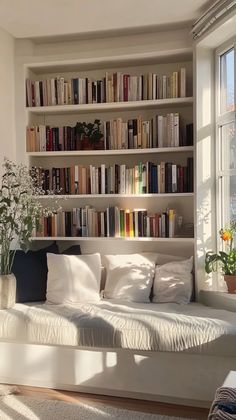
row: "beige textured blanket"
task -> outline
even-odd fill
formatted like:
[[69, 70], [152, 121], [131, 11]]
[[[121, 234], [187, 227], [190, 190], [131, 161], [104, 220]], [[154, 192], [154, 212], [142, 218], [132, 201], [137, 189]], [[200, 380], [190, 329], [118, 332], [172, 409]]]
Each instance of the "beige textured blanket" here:
[[95, 304], [84, 303], [73, 306], [52, 305], [46, 304], [29, 305], [17, 304], [12, 309], [0, 311], [0, 340], [51, 345], [63, 345], [80, 347], [119, 348], [138, 350], [167, 351], [174, 352], [183, 351], [232, 356], [236, 356], [236, 313], [213, 309], [197, 303], [191, 303], [187, 305], [171, 304], [139, 304], [127, 302], [104, 300]]

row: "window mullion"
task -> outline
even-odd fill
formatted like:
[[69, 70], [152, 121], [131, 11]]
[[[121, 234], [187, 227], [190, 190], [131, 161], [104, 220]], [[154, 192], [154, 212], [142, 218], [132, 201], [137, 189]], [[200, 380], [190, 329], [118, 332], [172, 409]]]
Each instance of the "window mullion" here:
[[233, 47], [234, 51], [234, 111], [236, 111], [235, 100], [236, 102], [236, 40]]
[[[219, 172], [221, 165], [220, 158], [221, 160], [220, 139], [220, 120], [219, 120], [221, 108], [220, 87], [220, 55], [216, 52], [215, 63], [215, 91], [216, 95], [215, 96], [216, 100], [215, 113], [216, 122], [215, 129], [215, 155], [216, 159], [215, 172], [215, 201], [216, 217], [216, 221], [217, 229], [221, 225], [222, 211], [222, 179], [219, 174]], [[216, 244], [217, 250], [219, 245], [217, 236], [216, 239]]]

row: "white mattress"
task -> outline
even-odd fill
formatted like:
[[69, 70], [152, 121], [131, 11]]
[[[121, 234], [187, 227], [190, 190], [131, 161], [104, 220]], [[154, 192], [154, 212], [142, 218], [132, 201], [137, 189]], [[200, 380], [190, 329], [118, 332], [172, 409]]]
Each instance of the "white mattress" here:
[[120, 348], [136, 350], [158, 351], [202, 353], [229, 356], [236, 356], [236, 313], [207, 307], [197, 303], [191, 303], [187, 305], [169, 304], [139, 304], [110, 300], [104, 300], [95, 304], [81, 304], [74, 306], [69, 306], [42, 304], [16, 304], [14, 308], [0, 311], [0, 341], [7, 341], [51, 345], [60, 345], [90, 348]]

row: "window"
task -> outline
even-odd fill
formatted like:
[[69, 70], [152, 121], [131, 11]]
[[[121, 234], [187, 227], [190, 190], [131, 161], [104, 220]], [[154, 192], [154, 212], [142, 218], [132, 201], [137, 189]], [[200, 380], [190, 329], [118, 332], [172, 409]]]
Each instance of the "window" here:
[[229, 111], [234, 111], [234, 50], [233, 48], [220, 55], [220, 94], [221, 100], [220, 113], [223, 114]]
[[216, 145], [217, 157], [216, 161], [217, 205], [218, 211], [217, 218], [218, 230], [232, 219], [236, 219], [236, 147], [235, 124], [235, 70], [236, 47], [233, 43], [223, 50], [217, 50], [216, 55], [217, 74], [216, 95], [217, 99], [216, 114]]

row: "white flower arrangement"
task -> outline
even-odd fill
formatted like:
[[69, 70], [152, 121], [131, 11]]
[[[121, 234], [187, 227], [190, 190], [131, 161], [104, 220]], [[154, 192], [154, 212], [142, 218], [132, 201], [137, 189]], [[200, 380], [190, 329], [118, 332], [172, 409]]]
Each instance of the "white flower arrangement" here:
[[27, 250], [31, 236], [35, 229], [39, 229], [39, 224], [41, 217], [49, 216], [56, 212], [55, 202], [53, 202], [54, 207], [43, 207], [39, 197], [45, 193], [41, 187], [42, 181], [38, 180], [37, 172], [33, 170], [29, 171], [28, 167], [22, 164], [17, 164], [5, 158], [3, 165], [3, 173], [0, 188], [0, 274], [3, 275], [11, 274], [12, 266], [15, 254], [15, 249], [11, 249], [14, 240], [16, 240], [21, 248]]

